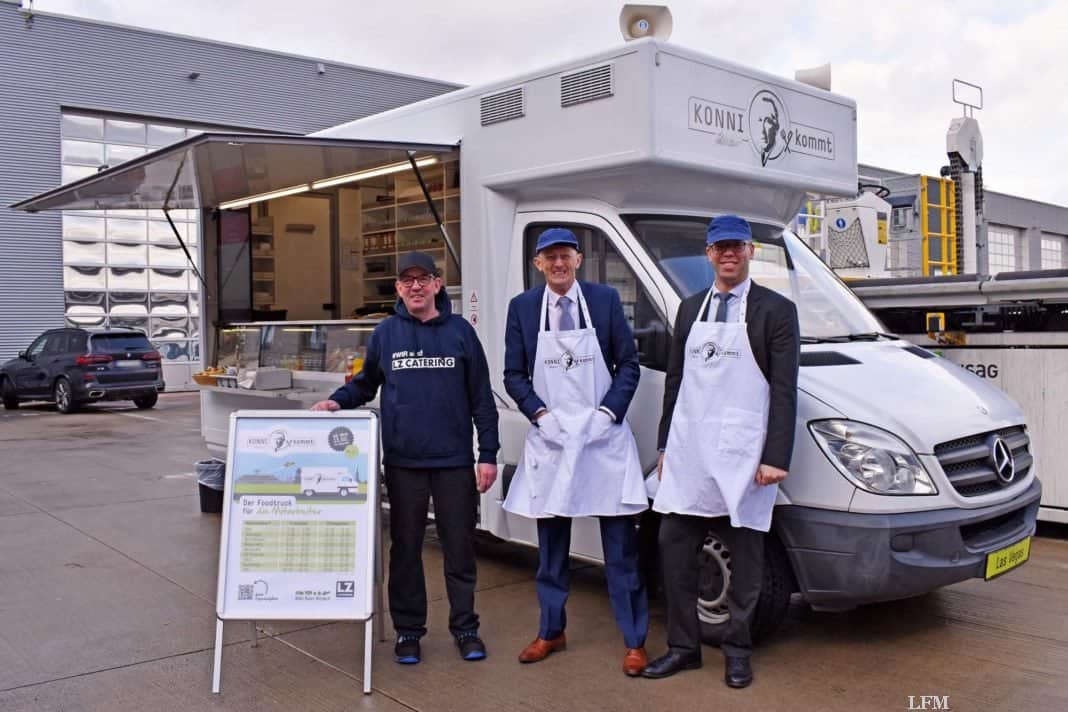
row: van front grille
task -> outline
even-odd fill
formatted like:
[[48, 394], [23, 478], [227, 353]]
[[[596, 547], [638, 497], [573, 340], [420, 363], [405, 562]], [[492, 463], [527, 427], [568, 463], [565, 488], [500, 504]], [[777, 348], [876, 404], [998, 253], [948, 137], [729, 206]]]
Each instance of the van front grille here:
[[[967, 498], [995, 492], [1016, 482], [1022, 481], [1033, 465], [1033, 456], [1030, 452], [1030, 441], [1025, 426], [1016, 426], [973, 435], [938, 444], [934, 449], [934, 453], [951, 484], [958, 493]], [[1012, 471], [1003, 470], [1000, 476], [995, 468], [994, 445], [999, 437], [1012, 454], [1013, 466]]]

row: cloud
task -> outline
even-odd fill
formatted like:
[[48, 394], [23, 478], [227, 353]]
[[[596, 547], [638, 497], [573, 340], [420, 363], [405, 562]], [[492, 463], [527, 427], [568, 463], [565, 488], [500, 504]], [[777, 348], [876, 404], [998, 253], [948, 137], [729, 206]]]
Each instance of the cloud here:
[[[789, 78], [797, 68], [832, 62], [834, 90], [857, 100], [860, 161], [888, 168], [933, 174], [945, 163], [945, 133], [951, 119], [962, 113], [951, 97], [951, 80], [960, 78], [983, 86], [987, 106], [976, 115], [985, 136], [984, 177], [989, 188], [1030, 198], [1068, 205], [1068, 182], [1060, 178], [1068, 159], [1068, 143], [1061, 125], [1068, 122], [1068, 98], [1060, 75], [1068, 57], [1062, 31], [1068, 24], [1068, 5], [1042, 0], [977, 0], [964, 4], [938, 0], [857, 1], [799, 0], [764, 2], [690, 0], [670, 3], [674, 18], [672, 42]], [[493, 80], [619, 45], [618, 1], [543, 0], [537, 4], [414, 0], [342, 4], [330, 0], [274, 1], [235, 0], [226, 4], [197, 0], [175, 3], [144, 3], [131, 0], [38, 0], [37, 9], [73, 14], [470, 84]]]

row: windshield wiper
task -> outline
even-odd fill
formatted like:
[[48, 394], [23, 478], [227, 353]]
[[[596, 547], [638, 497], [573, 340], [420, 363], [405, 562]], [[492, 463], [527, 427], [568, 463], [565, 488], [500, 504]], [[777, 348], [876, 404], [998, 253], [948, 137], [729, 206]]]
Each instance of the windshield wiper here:
[[882, 338], [890, 340], [897, 340], [901, 339], [897, 335], [883, 332], [867, 332], [863, 333], [852, 333], [845, 336], [846, 339], [850, 341], [876, 341]]
[[843, 343], [859, 341], [876, 341], [882, 338], [893, 340], [898, 340], [901, 338], [896, 335], [883, 332], [867, 332], [863, 333], [855, 333], [823, 337], [801, 336], [801, 343], [806, 344], [833, 343]]
[[848, 341], [848, 337], [841, 337], [837, 336], [831, 337], [824, 337], [802, 336], [801, 335], [800, 340], [802, 344], [838, 343], [844, 343]]

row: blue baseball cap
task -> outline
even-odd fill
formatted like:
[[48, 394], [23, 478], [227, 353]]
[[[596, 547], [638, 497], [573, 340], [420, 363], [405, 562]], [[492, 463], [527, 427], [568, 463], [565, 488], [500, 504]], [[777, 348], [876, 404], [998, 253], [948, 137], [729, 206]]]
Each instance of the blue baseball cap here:
[[548, 247], [556, 245], [568, 245], [580, 251], [579, 243], [575, 235], [570, 229], [555, 227], [543, 231], [539, 236], [536, 245], [536, 252], [540, 252]]
[[706, 245], [711, 245], [718, 241], [733, 240], [739, 240], [752, 241], [751, 227], [746, 220], [735, 215], [724, 215], [713, 218], [709, 224], [706, 235]]

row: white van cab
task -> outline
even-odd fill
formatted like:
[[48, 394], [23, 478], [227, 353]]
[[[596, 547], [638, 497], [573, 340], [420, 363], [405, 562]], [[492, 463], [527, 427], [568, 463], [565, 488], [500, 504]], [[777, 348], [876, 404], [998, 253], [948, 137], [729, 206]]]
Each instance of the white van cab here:
[[[474, 325], [486, 350], [501, 416], [503, 476], [481, 497], [480, 528], [510, 541], [536, 543], [535, 523], [502, 510], [529, 423], [505, 394], [502, 380], [506, 307], [510, 298], [540, 281], [531, 264], [536, 236], [548, 226], [567, 225], [579, 236], [585, 257], [579, 277], [617, 288], [640, 350], [641, 381], [627, 416], [646, 472], [655, 473], [656, 443], [671, 326], [681, 299], [710, 286], [713, 276], [703, 254], [705, 227], [714, 214], [740, 214], [753, 224], [756, 249], [751, 276], [797, 303], [803, 340], [794, 457], [775, 509], [756, 631], [767, 634], [781, 622], [793, 591], [816, 608], [833, 610], [923, 593], [964, 579], [995, 576], [1026, 560], [1040, 497], [1024, 415], [1006, 395], [951, 363], [893, 336], [789, 229], [807, 195], [852, 196], [857, 192], [856, 107], [848, 98], [648, 38], [608, 51], [487, 86], [468, 88], [304, 137], [202, 135], [19, 204], [22, 209], [201, 208], [209, 290], [225, 297], [212, 263], [228, 254], [218, 235], [231, 214], [254, 205], [262, 211], [300, 191], [332, 196], [341, 251], [355, 234], [352, 260], [343, 254], [334, 276], [342, 300], [348, 285], [379, 285], [382, 298], [391, 298], [390, 256], [412, 248], [437, 250], [455, 307]], [[205, 387], [202, 400], [202, 428], [209, 446], [225, 447], [228, 412], [248, 407], [306, 407], [341, 382], [341, 373], [311, 373], [308, 347], [289, 391], [253, 392]], [[729, 578], [729, 553], [713, 530], [700, 557], [706, 569], [699, 608], [707, 639], [714, 640], [726, 619], [724, 588]], [[419, 177], [435, 233], [407, 243], [401, 217], [420, 193], [399, 181], [402, 170]], [[572, 536], [573, 555], [597, 560], [601, 551], [596, 522], [579, 520]], [[206, 298], [204, 312], [206, 354], [212, 359], [227, 321], [216, 299]], [[262, 332], [258, 358], [284, 336], [286, 324], [251, 322], [231, 329]], [[441, 184], [427, 186], [418, 171], [450, 159]], [[656, 518], [646, 514], [641, 525], [649, 551], [655, 551]], [[370, 331], [374, 318], [340, 324], [346, 332]], [[275, 231], [273, 248], [290, 238]], [[304, 320], [297, 332], [320, 328]]]

